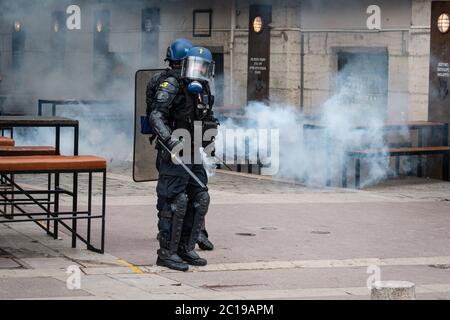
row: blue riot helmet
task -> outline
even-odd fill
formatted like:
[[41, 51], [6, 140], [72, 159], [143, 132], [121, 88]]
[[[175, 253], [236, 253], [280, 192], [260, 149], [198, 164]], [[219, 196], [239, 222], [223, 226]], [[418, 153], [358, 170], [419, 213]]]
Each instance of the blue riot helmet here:
[[201, 47], [192, 47], [188, 52], [186, 57], [183, 61], [181, 75], [184, 78], [195, 81], [211, 81], [214, 76], [214, 63], [211, 52], [207, 48]]
[[179, 39], [174, 40], [170, 45], [167, 50], [166, 59], [166, 61], [175, 62], [181, 62], [187, 55], [189, 51], [193, 46], [192, 42], [188, 40], [183, 38], [179, 38]]

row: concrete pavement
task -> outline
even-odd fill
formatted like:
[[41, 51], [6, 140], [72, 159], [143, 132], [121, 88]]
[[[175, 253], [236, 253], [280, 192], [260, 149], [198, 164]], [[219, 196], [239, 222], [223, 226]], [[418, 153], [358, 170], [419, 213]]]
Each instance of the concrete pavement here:
[[[85, 299], [344, 299], [369, 299], [369, 291], [366, 286], [369, 277], [379, 277], [383, 280], [406, 280], [416, 283], [417, 298], [432, 299], [450, 299], [450, 200], [450, 183], [409, 177], [389, 181], [383, 184], [363, 190], [306, 187], [288, 182], [272, 181], [268, 178], [221, 172], [211, 178], [210, 185], [212, 202], [206, 225], [217, 248], [211, 252], [199, 252], [210, 262], [206, 268], [192, 268], [188, 273], [180, 273], [154, 266], [157, 245], [156, 234], [155, 183], [133, 184], [128, 167], [112, 168], [108, 180], [108, 197], [106, 255], [99, 255], [85, 250], [80, 244], [78, 249], [70, 249], [70, 238], [63, 234], [61, 239], [54, 241], [33, 224], [18, 224], [0, 225], [0, 298]], [[66, 273], [69, 266], [77, 266], [81, 272], [81, 289], [69, 291], [66, 282], [73, 274]], [[81, 182], [81, 194], [86, 193]], [[32, 185], [40, 181], [26, 182]]]

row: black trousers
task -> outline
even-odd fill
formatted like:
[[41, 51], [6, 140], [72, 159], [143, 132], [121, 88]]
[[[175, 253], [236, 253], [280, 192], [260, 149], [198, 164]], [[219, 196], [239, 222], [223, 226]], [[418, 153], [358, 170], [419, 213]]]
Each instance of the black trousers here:
[[[156, 190], [158, 199], [157, 202], [157, 208], [159, 212], [170, 210], [171, 203], [176, 196], [180, 194], [186, 194], [188, 201], [186, 212], [183, 223], [182, 234], [186, 235], [190, 234], [194, 223], [195, 212], [192, 201], [199, 192], [208, 192], [207, 188], [202, 188], [185, 170], [181, 165], [174, 164], [171, 160], [167, 161], [158, 156], [158, 164], [159, 176]], [[172, 220], [160, 218], [158, 223], [159, 233], [159, 239], [167, 240], [171, 239]], [[199, 179], [206, 186], [208, 182], [208, 177], [202, 164], [186, 165]]]

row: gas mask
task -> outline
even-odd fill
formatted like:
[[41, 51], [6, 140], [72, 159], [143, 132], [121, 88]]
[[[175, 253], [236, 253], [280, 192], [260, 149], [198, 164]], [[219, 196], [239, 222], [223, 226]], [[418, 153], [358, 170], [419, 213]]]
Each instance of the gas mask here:
[[182, 77], [193, 81], [197, 80], [198, 81], [205, 81], [209, 82], [213, 78], [214, 74], [214, 69], [215, 67], [214, 62], [201, 57], [195, 56], [188, 56], [183, 62], [182, 66], [181, 75]]
[[201, 110], [205, 110], [209, 109], [210, 103], [210, 95], [205, 92], [204, 92], [202, 83], [200, 81], [194, 80], [189, 83], [187, 88], [188, 92], [192, 93], [193, 94], [197, 97], [197, 108]]
[[188, 82], [187, 90], [189, 92], [197, 97], [197, 108], [199, 109], [201, 116], [199, 117], [205, 116], [213, 103], [209, 90], [205, 90], [205, 86], [208, 86], [213, 82], [215, 65], [210, 52], [208, 49], [201, 47], [194, 47], [189, 50], [187, 57], [183, 61], [181, 72], [181, 77]]
[[214, 75], [214, 62], [208, 60], [201, 57], [193, 56], [188, 56], [183, 62], [181, 73], [181, 76], [189, 81], [188, 90], [190, 93], [198, 95], [203, 91], [203, 87], [202, 82], [210, 82]]

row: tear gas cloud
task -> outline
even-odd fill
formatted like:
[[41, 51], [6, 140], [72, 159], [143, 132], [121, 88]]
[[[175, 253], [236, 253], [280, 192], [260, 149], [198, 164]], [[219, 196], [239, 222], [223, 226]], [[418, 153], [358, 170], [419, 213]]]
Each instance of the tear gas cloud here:
[[[90, 22], [96, 10], [101, 10], [103, 6], [94, 2], [84, 1], [79, 2], [82, 8], [82, 29], [75, 31], [65, 31], [63, 52], [56, 54], [52, 48], [51, 14], [53, 9], [62, 11], [66, 18], [65, 11], [71, 1], [49, 1], [43, 5], [33, 0], [0, 1], [0, 37], [3, 41], [0, 50], [0, 71], [1, 77], [0, 94], [7, 96], [2, 106], [2, 112], [12, 114], [23, 113], [32, 114], [37, 112], [37, 99], [50, 99], [115, 100], [114, 104], [72, 105], [57, 107], [57, 115], [77, 119], [80, 123], [80, 153], [105, 156], [109, 162], [117, 163], [132, 160], [134, 108], [134, 72], [142, 67], [140, 53], [122, 49], [127, 47], [127, 38], [140, 33], [140, 29], [132, 30], [121, 30], [127, 26], [116, 26], [115, 31], [128, 33], [110, 40], [118, 50], [112, 50], [104, 55], [104, 60], [93, 58], [92, 40], [93, 28]], [[16, 20], [21, 22], [21, 28], [25, 35], [25, 48], [21, 68], [5, 68], [11, 53], [8, 45], [13, 24]], [[15, 138], [18, 145], [54, 145], [54, 130], [42, 128], [38, 129], [16, 129]], [[72, 152], [72, 130], [62, 128], [61, 151], [66, 154]], [[123, 6], [122, 12], [135, 10], [140, 11], [132, 6]], [[48, 104], [44, 108], [44, 115], [48, 115], [51, 108]], [[100, 80], [105, 84], [99, 88], [94, 85]], [[92, 71], [93, 65], [97, 65], [97, 72], [93, 75]]]
[[[369, 89], [361, 86], [360, 78], [353, 76], [344, 69], [338, 75], [345, 84], [320, 107], [320, 112], [314, 121], [324, 126], [328, 130], [304, 130], [303, 125], [311, 122], [310, 118], [299, 112], [295, 107], [281, 104], [266, 104], [254, 102], [245, 107], [244, 121], [233, 118], [221, 118], [221, 124], [216, 142], [216, 153], [219, 158], [224, 158], [223, 150], [226, 149], [226, 163], [233, 164], [235, 160], [234, 150], [239, 164], [250, 158], [255, 164], [257, 155], [260, 162], [267, 164], [275, 160], [279, 160], [278, 176], [301, 181], [311, 185], [324, 185], [328, 175], [335, 185], [341, 179], [342, 165], [352, 165], [352, 160], [345, 157], [346, 151], [369, 148], [386, 149], [387, 143], [384, 138], [382, 127], [386, 120], [386, 106], [373, 103], [369, 105], [366, 100], [359, 100], [354, 97], [370, 97]], [[133, 106], [134, 98], [129, 95], [125, 108], [123, 104], [113, 106], [95, 105], [64, 108], [60, 115], [80, 119], [80, 152], [84, 154], [98, 154], [104, 156], [113, 164], [132, 161], [132, 153], [134, 122]], [[363, 165], [366, 171], [363, 185], [372, 184], [384, 178], [389, 172], [389, 162], [383, 158], [364, 159]], [[40, 135], [29, 133], [18, 137], [18, 143], [31, 144], [50, 144], [54, 142], [53, 131], [42, 130]], [[247, 133], [252, 132], [258, 134], [259, 130], [269, 131], [274, 129], [279, 131], [279, 144], [277, 153], [272, 152], [274, 140], [266, 144], [258, 143], [259, 137]], [[226, 139], [227, 132], [243, 137], [248, 136], [248, 143], [238, 137], [236, 147], [231, 139]], [[214, 174], [214, 162], [205, 158], [205, 166], [210, 176]], [[64, 141], [71, 141], [71, 133], [67, 130], [62, 132]], [[71, 152], [71, 143], [66, 143], [61, 151]], [[368, 130], [354, 130], [357, 125], [368, 126]], [[399, 133], [406, 137], [409, 131], [405, 129]], [[216, 113], [220, 114], [220, 109], [216, 109]]]
[[[342, 167], [347, 164], [350, 169], [354, 165], [353, 160], [346, 157], [346, 152], [350, 150], [375, 149], [384, 150], [389, 146], [382, 126], [386, 123], [386, 101], [381, 97], [374, 96], [374, 90], [361, 81], [361, 77], [355, 75], [352, 68], [364, 65], [376, 73], [376, 69], [371, 67], [371, 62], [365, 57], [354, 57], [336, 76], [336, 82], [342, 84], [334, 94], [320, 107], [317, 115], [314, 120], [298, 111], [296, 107], [280, 104], [273, 104], [251, 103], [245, 109], [244, 120], [237, 121], [230, 118], [222, 120], [219, 133], [216, 142], [217, 157], [224, 158], [224, 149], [228, 160], [235, 149], [235, 144], [226, 139], [228, 129], [245, 131], [249, 129], [279, 129], [279, 170], [277, 175], [286, 178], [303, 181], [311, 185], [324, 185], [328, 176], [335, 185], [339, 183], [342, 173]], [[365, 175], [361, 185], [367, 185], [375, 183], [386, 177], [390, 172], [388, 158], [369, 158], [363, 161]], [[257, 145], [255, 141], [245, 144], [241, 138], [240, 143], [236, 143], [238, 158], [238, 163], [245, 163], [244, 158], [248, 156]], [[304, 129], [303, 124], [316, 123], [328, 129]], [[398, 134], [397, 139], [406, 139], [410, 133], [405, 126]], [[270, 150], [260, 150], [260, 154], [270, 154]], [[407, 170], [408, 164], [402, 163], [402, 169]], [[357, 130], [357, 126], [368, 127], [364, 130]], [[277, 155], [271, 154], [272, 158]]]
[[[241, 141], [237, 146], [237, 159], [242, 162], [243, 158], [259, 156], [260, 161], [267, 164], [267, 159], [274, 161], [278, 153], [279, 167], [276, 175], [321, 185], [325, 182], [328, 169], [332, 180], [337, 181], [340, 177], [342, 165], [351, 160], [345, 159], [345, 152], [352, 149], [371, 148], [382, 149], [388, 147], [381, 128], [386, 120], [386, 101], [382, 99], [374, 103], [369, 103], [373, 89], [362, 85], [361, 79], [345, 68], [336, 75], [336, 83], [341, 83], [337, 90], [318, 110], [317, 121], [328, 128], [327, 132], [320, 130], [304, 130], [303, 125], [310, 122], [310, 118], [300, 112], [293, 106], [273, 103], [269, 105], [254, 102], [245, 107], [244, 120], [221, 117], [219, 107], [214, 112], [222, 119], [216, 143], [217, 156], [222, 158], [224, 147], [228, 157], [233, 154], [235, 146], [224, 139], [227, 130], [275, 130], [279, 132], [279, 149], [276, 153], [272, 144], [262, 145], [250, 139], [249, 148]], [[75, 36], [67, 31], [65, 66], [53, 69], [53, 62], [48, 59], [49, 49], [44, 45], [49, 43], [48, 28], [32, 28], [41, 25], [42, 10], [28, 1], [1, 1], [2, 20], [7, 21], [26, 16], [27, 41], [33, 39], [29, 45], [36, 53], [26, 55], [25, 63], [20, 74], [7, 73], [1, 86], [15, 96], [27, 95], [36, 99], [31, 103], [36, 103], [37, 98], [47, 98], [86, 99], [95, 98], [116, 99], [120, 102], [113, 105], [68, 106], [57, 110], [59, 115], [80, 120], [80, 153], [101, 155], [114, 163], [130, 162], [132, 158], [134, 121], [134, 72], [142, 67], [139, 53], [113, 52], [115, 75], [108, 67], [102, 77], [108, 81], [108, 87], [100, 94], [92, 88], [92, 60], [83, 50], [92, 50], [90, 45], [83, 49], [70, 46], [70, 38]], [[45, 129], [17, 130], [16, 140], [18, 144], [33, 145], [52, 145], [54, 141], [54, 131]], [[389, 173], [389, 167], [386, 159], [368, 159], [363, 163], [368, 176], [362, 182], [368, 184], [378, 181]], [[70, 153], [72, 149], [72, 133], [66, 129], [62, 131], [62, 153]], [[365, 64], [371, 71], [373, 76], [377, 76], [377, 68], [370, 68], [371, 61], [352, 61], [357, 65]], [[90, 12], [100, 7], [91, 7], [84, 1], [83, 12]], [[353, 130], [354, 125], [368, 125], [369, 130]], [[123, 48], [128, 45], [115, 38], [115, 47]], [[407, 136], [409, 132], [405, 129], [401, 134]], [[127, 33], [141, 33], [139, 29]], [[35, 10], [41, 13], [36, 15], [30, 13]], [[325, 152], [329, 141], [329, 153]], [[207, 167], [213, 166], [209, 160]], [[380, 71], [379, 77], [385, 77]]]

